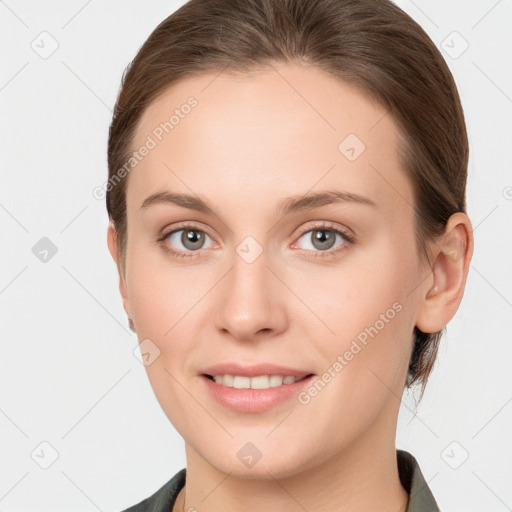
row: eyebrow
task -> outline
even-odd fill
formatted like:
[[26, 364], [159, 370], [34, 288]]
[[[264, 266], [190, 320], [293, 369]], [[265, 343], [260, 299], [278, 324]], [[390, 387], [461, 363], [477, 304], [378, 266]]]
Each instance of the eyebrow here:
[[[284, 216], [294, 212], [305, 211], [327, 205], [343, 203], [355, 203], [370, 206], [374, 208], [378, 208], [377, 204], [372, 200], [368, 198], [354, 193], [339, 191], [323, 191], [325, 192], [312, 193], [287, 197], [280, 204], [277, 211]], [[173, 193], [165, 191], [155, 193], [147, 197], [142, 203], [140, 208], [144, 209], [156, 204], [174, 204], [181, 207], [205, 213], [215, 214], [214, 210], [208, 201], [197, 196], [181, 193]]]

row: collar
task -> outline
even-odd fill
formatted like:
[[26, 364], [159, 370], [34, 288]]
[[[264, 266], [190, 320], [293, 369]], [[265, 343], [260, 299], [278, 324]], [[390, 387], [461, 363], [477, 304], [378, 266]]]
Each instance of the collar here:
[[[414, 456], [405, 450], [396, 449], [397, 461], [400, 480], [402, 485], [409, 494], [409, 504], [406, 512], [440, 512], [440, 510]], [[167, 512], [171, 511], [180, 490], [185, 486], [186, 478], [186, 468], [183, 468], [158, 490], [151, 496], [122, 512]]]
[[397, 461], [400, 480], [402, 485], [409, 494], [409, 504], [406, 512], [441, 512], [428, 485], [420, 469], [418, 462], [412, 454], [404, 450], [397, 449]]

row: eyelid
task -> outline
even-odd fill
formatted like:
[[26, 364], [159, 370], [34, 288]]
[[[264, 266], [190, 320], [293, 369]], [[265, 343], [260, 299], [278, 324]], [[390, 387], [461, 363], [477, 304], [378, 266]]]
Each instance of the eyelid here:
[[210, 233], [207, 227], [195, 221], [183, 221], [164, 228], [160, 231], [160, 237], [157, 241], [162, 241], [168, 238], [172, 233], [185, 229], [196, 229], [205, 233], [213, 240], [214, 238]]
[[[313, 224], [309, 224], [303, 227], [301, 227], [297, 236], [300, 238], [302, 235], [310, 231], [328, 229], [341, 233], [348, 243], [354, 243], [356, 240], [356, 236], [353, 231], [347, 228], [337, 224], [330, 221], [313, 221]], [[327, 250], [322, 252], [328, 252]]]

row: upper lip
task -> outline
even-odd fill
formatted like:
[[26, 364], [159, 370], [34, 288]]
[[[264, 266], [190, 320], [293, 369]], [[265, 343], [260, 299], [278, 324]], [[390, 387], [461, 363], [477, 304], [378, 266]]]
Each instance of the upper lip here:
[[305, 370], [286, 367], [268, 363], [262, 363], [255, 365], [241, 365], [238, 363], [220, 363], [204, 369], [201, 373], [212, 376], [219, 375], [225, 375], [227, 374], [251, 377], [263, 375], [269, 375], [292, 376], [296, 378], [302, 378], [311, 374], [312, 372]]

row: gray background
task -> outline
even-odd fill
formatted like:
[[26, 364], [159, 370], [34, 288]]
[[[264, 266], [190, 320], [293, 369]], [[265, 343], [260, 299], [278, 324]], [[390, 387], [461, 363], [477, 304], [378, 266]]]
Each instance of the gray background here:
[[[183, 442], [158, 405], [141, 364], [134, 354], [138, 339], [128, 328], [118, 290], [117, 272], [106, 246], [107, 216], [104, 201], [93, 198], [92, 190], [107, 179], [106, 152], [108, 126], [123, 70], [156, 25], [184, 2], [159, 1], [83, 0], [42, 2], [9, 0], [0, 2], [2, 61], [0, 72], [0, 124], [1, 158], [0, 221], [2, 237], [0, 268], [0, 511], [119, 511], [150, 495], [185, 465]], [[471, 148], [467, 197], [476, 246], [463, 301], [442, 342], [438, 361], [416, 415], [412, 393], [403, 396], [396, 446], [413, 452], [443, 511], [510, 511], [512, 506], [512, 402], [512, 324], [512, 181], [510, 147], [512, 141], [511, 0], [446, 1], [436, 0], [401, 0], [396, 3], [418, 21], [441, 49], [455, 77], [465, 110]], [[47, 237], [58, 251], [40, 260], [48, 246]]]

